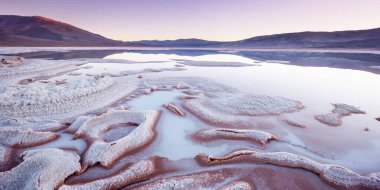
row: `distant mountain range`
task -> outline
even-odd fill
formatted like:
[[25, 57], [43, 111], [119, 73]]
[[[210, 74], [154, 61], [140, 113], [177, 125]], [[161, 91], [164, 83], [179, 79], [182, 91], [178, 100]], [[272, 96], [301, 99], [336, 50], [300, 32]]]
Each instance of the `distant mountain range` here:
[[0, 17], [0, 46], [121, 46], [128, 45], [128, 43], [109, 39], [102, 36], [76, 27], [69, 24], [38, 16], [28, 17], [24, 16], [2, 15]]
[[242, 40], [229, 42], [209, 41], [198, 39], [185, 39], [158, 41], [156, 40], [148, 40], [129, 42], [118, 41], [109, 39], [97, 34], [92, 33], [69, 24], [38, 16], [28, 17], [26, 16], [0, 15], [0, 46], [142, 46], [165, 47], [191, 47], [214, 48], [308, 48], [349, 48], [353, 49], [366, 48], [380, 48], [380, 28], [365, 30], [348, 31], [326, 32], [310, 32], [288, 33], [254, 37]]

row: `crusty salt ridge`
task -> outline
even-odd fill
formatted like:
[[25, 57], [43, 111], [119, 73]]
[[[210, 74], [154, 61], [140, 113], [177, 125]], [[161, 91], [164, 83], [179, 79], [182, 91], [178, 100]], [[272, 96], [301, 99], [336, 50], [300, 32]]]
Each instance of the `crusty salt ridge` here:
[[14, 66], [24, 63], [26, 61], [23, 57], [15, 56], [0, 56], [0, 67], [7, 66]]
[[105, 190], [118, 189], [133, 183], [147, 179], [150, 176], [154, 174], [157, 170], [157, 162], [152, 158], [150, 159], [138, 161], [134, 163], [129, 167], [122, 171], [116, 175], [86, 183], [70, 185], [64, 185], [59, 188], [59, 190]]
[[346, 116], [348, 116], [352, 114], [363, 114], [367, 113], [363, 111], [356, 107], [350, 105], [344, 104], [338, 103], [340, 104], [331, 104], [335, 107], [334, 108], [332, 111], [332, 113], [323, 114], [319, 115], [315, 115], [315, 119], [316, 119], [322, 123], [326, 124], [330, 126], [340, 126], [342, 123], [342, 118]]
[[30, 129], [10, 128], [0, 128], [0, 143], [6, 145], [14, 147], [28, 147], [46, 143], [55, 139], [59, 136], [57, 133], [49, 132], [40, 132], [34, 131]]
[[14, 190], [27, 189], [34, 189], [38, 190], [43, 189], [55, 189], [61, 184], [62, 184], [67, 177], [80, 170], [80, 162], [79, 164], [80, 157], [76, 153], [58, 149], [53, 148], [49, 149], [45, 149], [25, 151], [22, 155], [23, 161], [19, 165], [8, 171], [0, 173], [0, 189]]
[[58, 85], [50, 83], [33, 83], [26, 85], [22, 85], [6, 87], [2, 90], [0, 90], [0, 117], [13, 117], [36, 116], [43, 116], [47, 115], [69, 113], [73, 115], [82, 113], [99, 108], [119, 99], [137, 89], [137, 82], [132, 80], [128, 81], [124, 79], [113, 79], [110, 77], [95, 76], [97, 77], [69, 78], [66, 84]]
[[175, 176], [162, 179], [134, 188], [136, 190], [165, 190], [169, 189], [173, 190], [194, 189], [215, 188], [215, 184], [222, 182], [228, 178], [229, 172], [220, 170], [216, 170], [214, 171], [209, 171], [192, 174], [185, 175], [179, 176]]
[[[142, 112], [134, 112], [123, 110], [110, 110], [108, 112], [84, 122], [75, 134], [76, 138], [84, 137], [89, 139], [92, 143], [86, 152], [83, 158], [83, 171], [89, 166], [93, 165], [99, 162], [103, 166], [107, 167], [112, 165], [115, 161], [123, 155], [142, 147], [151, 141], [155, 135], [153, 129], [159, 116], [159, 111], [155, 110], [150, 110]], [[110, 142], [104, 142], [101, 136], [101, 133], [108, 130], [112, 125], [119, 123], [128, 123], [137, 124], [139, 125], [126, 136], [120, 139]]]
[[72, 133], [76, 133], [80, 127], [84, 125], [93, 118], [90, 116], [78, 116], [75, 120], [65, 131], [68, 132]]
[[260, 143], [264, 146], [266, 144], [268, 140], [275, 140], [278, 138], [277, 137], [269, 133], [263, 131], [253, 130], [248, 130], [228, 129], [209, 129], [207, 130], [203, 130], [196, 133], [194, 137], [197, 138], [204, 140], [223, 139], [237, 139], [246, 140], [246, 139], [255, 141]]
[[376, 189], [380, 189], [380, 179], [366, 176], [362, 176], [346, 168], [337, 165], [325, 164], [319, 163], [302, 156], [290, 153], [284, 152], [262, 153], [254, 151], [248, 150], [242, 150], [240, 151], [236, 151], [222, 157], [218, 157], [210, 156], [203, 154], [198, 155], [197, 158], [200, 163], [207, 165], [220, 164], [232, 162], [246, 161], [250, 161], [265, 164], [272, 164], [286, 167], [299, 168], [305, 169], [315, 173], [319, 175], [322, 179], [331, 184], [338, 187], [343, 188], [359, 188]]
[[176, 106], [170, 103], [165, 104], [163, 106], [167, 109], [173, 113], [178, 115], [181, 116], [185, 116], [185, 113], [182, 111]]
[[219, 190], [253, 190], [253, 188], [248, 182], [244, 181], [236, 181], [232, 182], [220, 188]]
[[286, 119], [282, 120], [282, 121], [291, 126], [301, 128], [307, 128], [307, 125], [298, 121], [287, 119]]
[[282, 113], [289, 113], [297, 111], [305, 107], [300, 102], [280, 97], [272, 97], [263, 95], [243, 94], [235, 94], [230, 96], [219, 98], [210, 98], [188, 99], [184, 100], [183, 104], [185, 108], [205, 121], [211, 124], [225, 126], [239, 126], [249, 125], [246, 120], [250, 120], [248, 116], [275, 115], [278, 115]]

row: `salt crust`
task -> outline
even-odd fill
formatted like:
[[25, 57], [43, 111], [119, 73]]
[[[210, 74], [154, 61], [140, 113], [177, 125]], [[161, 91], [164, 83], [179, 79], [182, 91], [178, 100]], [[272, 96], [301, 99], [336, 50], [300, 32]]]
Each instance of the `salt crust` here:
[[59, 136], [57, 133], [49, 132], [40, 132], [34, 131], [30, 129], [10, 128], [0, 128], [0, 143], [4, 145], [20, 147], [27, 147], [34, 146], [40, 144], [46, 143], [55, 139]]
[[319, 115], [315, 115], [315, 119], [316, 119], [322, 123], [326, 124], [330, 126], [335, 126], [333, 127], [340, 126], [342, 123], [342, 118], [346, 116], [348, 116], [352, 114], [363, 114], [367, 113], [363, 111], [356, 107], [350, 105], [344, 104], [338, 103], [340, 104], [331, 104], [335, 107], [334, 108], [332, 111], [332, 113], [323, 114]]
[[58, 149], [52, 148], [48, 149], [33, 150], [25, 151], [22, 155], [23, 161], [19, 165], [8, 171], [0, 173], [0, 189], [15, 190], [27, 189], [34, 190], [51, 190], [55, 189], [64, 182], [66, 178], [74, 173], [79, 171], [81, 166], [79, 162], [80, 158], [76, 153]]
[[174, 190], [191, 189], [195, 189], [212, 188], [216, 183], [221, 182], [228, 178], [228, 174], [220, 170], [217, 171], [203, 172], [198, 173], [179, 176], [170, 177], [163, 179], [158, 180], [141, 186], [133, 189], [137, 190], [165, 190], [169, 189]]
[[64, 185], [59, 188], [59, 190], [105, 190], [118, 189], [128, 185], [132, 183], [144, 180], [156, 172], [157, 168], [157, 164], [154, 159], [146, 159], [148, 160], [143, 160], [135, 162], [129, 167], [115, 175], [97, 180], [91, 182], [71, 185]]
[[283, 152], [261, 153], [256, 151], [248, 150], [239, 150], [222, 157], [216, 157], [208, 155], [202, 154], [198, 155], [197, 158], [202, 164], [209, 165], [218, 164], [222, 164], [230, 162], [249, 161], [257, 163], [267, 164], [271, 164], [280, 166], [296, 168], [301, 168], [315, 173], [319, 175], [321, 179], [335, 186], [342, 188], [356, 188], [360, 187], [368, 189], [380, 189], [380, 178], [371, 177], [371, 174], [367, 176], [362, 176], [346, 168], [340, 166], [328, 164], [322, 164], [302, 156], [293, 154], [291, 153]]
[[203, 130], [196, 133], [195, 137], [203, 140], [222, 139], [231, 139], [252, 140], [261, 143], [262, 145], [266, 144], [268, 140], [275, 140], [278, 138], [277, 137], [269, 133], [262, 131], [252, 130], [248, 130], [228, 129], [211, 129], [207, 130]]
[[28, 85], [20, 85], [5, 87], [0, 91], [0, 117], [10, 118], [15, 117], [20, 117], [43, 116], [48, 115], [69, 113], [73, 114], [78, 113], [78, 114], [104, 106], [132, 92], [137, 89], [137, 85], [136, 81], [131, 81], [115, 80], [107, 76], [97, 76], [95, 77], [87, 77], [79, 79], [73, 79], [69, 80], [64, 84], [58, 85], [51, 83], [32, 83]]
[[[79, 118], [81, 124], [74, 136], [76, 138], [87, 138], [91, 143], [88, 149], [85, 153], [82, 159], [83, 165], [82, 171], [84, 171], [87, 167], [95, 164], [99, 162], [102, 166], [109, 167], [118, 159], [122, 156], [135, 150], [141, 148], [152, 140], [155, 134], [153, 129], [159, 116], [159, 111], [155, 110], [151, 110], [140, 112], [134, 112], [123, 110], [111, 110], [99, 116], [96, 116], [90, 119]], [[129, 133], [129, 134], [122, 138], [111, 142], [105, 142], [102, 138], [101, 134], [109, 129], [113, 124], [117, 124], [119, 123], [127, 123], [139, 125]], [[71, 127], [76, 129], [77, 127]]]

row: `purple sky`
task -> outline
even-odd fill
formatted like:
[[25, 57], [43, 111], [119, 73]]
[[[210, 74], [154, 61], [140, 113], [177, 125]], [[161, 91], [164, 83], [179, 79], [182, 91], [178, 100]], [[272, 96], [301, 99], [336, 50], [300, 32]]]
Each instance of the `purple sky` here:
[[375, 28], [380, 26], [380, 0], [0, 0], [0, 14], [23, 15], [27, 16], [38, 15], [69, 23], [79, 27], [113, 39], [126, 40], [159, 39], [159, 40], [185, 38], [200, 38], [210, 40], [220, 40], [225, 41], [238, 40], [259, 35], [304, 31], [328, 31]]

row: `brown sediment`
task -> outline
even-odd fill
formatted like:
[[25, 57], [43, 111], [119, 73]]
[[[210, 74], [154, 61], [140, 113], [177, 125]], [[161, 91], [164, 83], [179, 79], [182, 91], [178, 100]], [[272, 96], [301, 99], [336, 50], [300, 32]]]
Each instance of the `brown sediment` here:
[[226, 129], [209, 129], [207, 130], [202, 130], [196, 133], [192, 136], [195, 140], [205, 141], [209, 141], [222, 139], [241, 140], [251, 140], [257, 142], [258, 142], [263, 145], [264, 145], [270, 140], [277, 140], [277, 137], [269, 133], [263, 131], [251, 130]]
[[282, 121], [291, 126], [301, 128], [307, 128], [307, 125], [303, 123], [297, 121], [286, 119], [282, 120]]
[[168, 104], [164, 104], [163, 107], [164, 107], [173, 113], [178, 115], [181, 116], [185, 116], [185, 113], [178, 108], [178, 107], [171, 103], [166, 103]]
[[376, 121], [380, 121], [380, 117], [378, 117], [374, 119], [378, 120]]
[[362, 176], [346, 168], [339, 166], [329, 164], [325, 164], [319, 163], [302, 156], [284, 152], [262, 153], [250, 150], [242, 150], [240, 151], [236, 151], [222, 157], [217, 157], [209, 156], [204, 154], [200, 154], [195, 158], [200, 164], [208, 166], [209, 165], [215, 165], [231, 163], [251, 162], [265, 164], [271, 164], [286, 167], [295, 168], [299, 168], [307, 170], [318, 174], [320, 178], [330, 184], [340, 188], [355, 188], [376, 189], [380, 189], [380, 180], [366, 176]]
[[65, 184], [59, 188], [60, 190], [75, 189], [89, 189], [94, 190], [98, 189], [101, 190], [118, 189], [123, 187], [137, 182], [146, 180], [153, 176], [160, 174], [162, 169], [160, 165], [161, 158], [157, 157], [152, 157], [145, 160], [138, 161], [134, 163], [128, 164], [124, 167], [119, 170], [112, 175], [108, 176], [104, 176], [101, 178], [93, 181], [89, 181], [80, 183], [70, 184]]
[[338, 103], [339, 104], [331, 104], [335, 107], [334, 108], [331, 112], [331, 113], [316, 115], [313, 117], [320, 122], [330, 126], [336, 127], [341, 125], [342, 123], [342, 118], [348, 116], [352, 114], [366, 114], [366, 112], [361, 110], [358, 108], [350, 105]]

